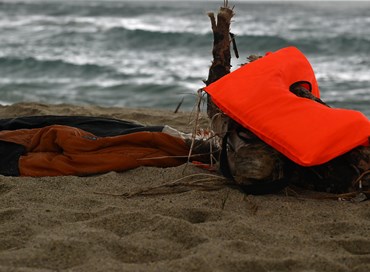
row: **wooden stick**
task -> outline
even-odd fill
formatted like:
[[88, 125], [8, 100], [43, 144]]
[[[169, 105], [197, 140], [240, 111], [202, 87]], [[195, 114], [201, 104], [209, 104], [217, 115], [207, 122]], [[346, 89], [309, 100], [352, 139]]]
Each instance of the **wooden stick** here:
[[[208, 79], [205, 82], [207, 86], [212, 83], [219, 79], [230, 72], [231, 65], [230, 40], [230, 26], [231, 20], [234, 14], [233, 10], [228, 7], [228, 1], [224, 1], [224, 6], [220, 8], [220, 9], [217, 15], [217, 21], [213, 12], [208, 14], [210, 20], [214, 38], [213, 43], [213, 49], [212, 53], [213, 57], [213, 61], [209, 71]], [[216, 114], [221, 111], [216, 107], [212, 101], [211, 97], [207, 95], [207, 113], [210, 119]]]

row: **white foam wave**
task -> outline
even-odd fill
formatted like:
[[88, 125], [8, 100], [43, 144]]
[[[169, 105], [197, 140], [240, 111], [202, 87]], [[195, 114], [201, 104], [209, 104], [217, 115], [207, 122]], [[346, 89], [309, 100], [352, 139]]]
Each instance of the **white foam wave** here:
[[0, 105], [5, 106], [13, 104], [7, 101], [0, 100]]
[[336, 82], [347, 81], [351, 81], [369, 82], [370, 85], [370, 79], [369, 66], [367, 60], [368, 60], [368, 56], [364, 54], [354, 54], [345, 56], [331, 55], [317, 55], [307, 56], [316, 74], [316, 78], [335, 80]]
[[70, 78], [64, 78], [60, 77], [56, 78], [45, 77], [27, 78], [11, 78], [3, 77], [1, 78], [0, 79], [0, 85], [6, 85], [27, 84], [71, 84], [79, 81], [81, 81], [76, 79], [74, 80]]
[[0, 19], [0, 29], [11, 29], [26, 28], [27, 31], [35, 32], [45, 30], [54, 30], [58, 29], [68, 32], [66, 31], [72, 30], [78, 32], [91, 32], [106, 31], [115, 28], [122, 28], [130, 30], [140, 30], [152, 32], [169, 33], [189, 33], [204, 34], [210, 32], [209, 24], [205, 19], [205, 22], [189, 19], [185, 17], [181, 18], [177, 17], [155, 15], [151, 14], [134, 17], [92, 17], [86, 16], [82, 17], [72, 16], [59, 16], [57, 17], [45, 15], [29, 15], [25, 16], [7, 17]]

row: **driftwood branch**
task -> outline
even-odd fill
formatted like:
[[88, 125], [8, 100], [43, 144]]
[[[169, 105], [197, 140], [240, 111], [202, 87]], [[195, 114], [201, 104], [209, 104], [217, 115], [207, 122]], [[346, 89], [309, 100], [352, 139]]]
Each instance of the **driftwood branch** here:
[[[260, 181], [282, 179], [282, 155], [257, 138], [252, 132], [244, 130], [244, 134], [248, 134], [248, 138], [253, 139], [254, 144], [245, 145], [241, 139], [237, 136], [236, 130], [239, 130], [240, 126], [222, 113], [220, 109], [213, 103], [211, 97], [207, 95], [207, 113], [212, 122], [212, 129], [220, 138], [224, 138], [227, 132], [229, 136], [227, 145], [229, 146], [227, 154], [227, 162], [221, 163], [222, 159], [219, 159], [221, 169], [227, 168], [234, 180], [236, 184], [244, 185]], [[234, 35], [230, 32], [230, 26], [231, 20], [234, 14], [233, 10], [229, 8], [226, 1], [224, 6], [220, 8], [216, 18], [213, 12], [208, 14], [210, 20], [213, 33], [213, 48], [212, 52], [213, 58], [212, 64], [209, 70], [208, 78], [205, 82], [207, 86], [231, 72], [231, 43], [237, 58], [238, 56]]]
[[[230, 41], [231, 43], [230, 34], [230, 26], [231, 20], [234, 14], [233, 10], [228, 7], [228, 1], [225, 1], [223, 7], [221, 7], [217, 15], [217, 21], [214, 13], [209, 13], [208, 15], [210, 19], [213, 33], [213, 49], [212, 53], [213, 57], [213, 61], [209, 71], [208, 79], [204, 82], [208, 85], [214, 82], [230, 72], [231, 64]], [[207, 95], [207, 113], [211, 120], [214, 115], [220, 112], [218, 108], [213, 104], [211, 97]]]

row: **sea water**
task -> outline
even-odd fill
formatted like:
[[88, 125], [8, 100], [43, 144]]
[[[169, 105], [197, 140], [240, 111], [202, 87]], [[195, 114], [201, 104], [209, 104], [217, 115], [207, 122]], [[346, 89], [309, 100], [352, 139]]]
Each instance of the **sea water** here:
[[[180, 100], [184, 100], [181, 110], [191, 110], [196, 100], [196, 91], [204, 86], [203, 80], [207, 78], [212, 58], [211, 54], [213, 37], [207, 12], [218, 10], [224, 1], [122, 1], [44, 0], [0, 1], [0, 103], [31, 102], [85, 104], [175, 109]], [[323, 100], [334, 107], [360, 110], [370, 118], [370, 2], [242, 2], [229, 0], [230, 5], [234, 6], [235, 16], [230, 30], [235, 34], [240, 55], [239, 59], [232, 58], [233, 70], [246, 61], [247, 56], [276, 50], [288, 46], [296, 46], [307, 56], [317, 76]]]

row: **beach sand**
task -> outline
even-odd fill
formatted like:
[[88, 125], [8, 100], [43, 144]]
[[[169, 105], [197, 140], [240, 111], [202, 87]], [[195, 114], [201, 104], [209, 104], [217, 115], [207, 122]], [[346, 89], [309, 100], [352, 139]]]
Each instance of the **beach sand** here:
[[[0, 176], [0, 271], [203, 271], [370, 271], [370, 202], [355, 203], [312, 199], [299, 196], [287, 196], [283, 193], [263, 196], [248, 196], [235, 189], [226, 187], [213, 191], [203, 191], [191, 190], [186, 192], [162, 195], [128, 197], [108, 195], [129, 193], [144, 188], [167, 183], [187, 175], [209, 173], [204, 170], [189, 165], [183, 174], [184, 165], [165, 169], [144, 167], [121, 173], [112, 172], [101, 175], [86, 177], [65, 176], [61, 177], [29, 178]], [[147, 125], [167, 124], [189, 133], [189, 113], [174, 114], [166, 111], [143, 109], [105, 108], [94, 106], [48, 105], [29, 103], [23, 103], [9, 106], [0, 106], [0, 118], [44, 114], [105, 116], [137, 121]]]

